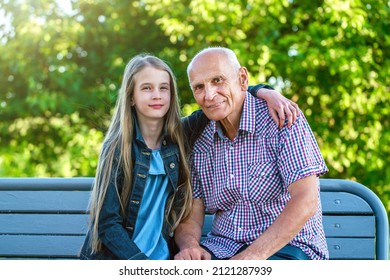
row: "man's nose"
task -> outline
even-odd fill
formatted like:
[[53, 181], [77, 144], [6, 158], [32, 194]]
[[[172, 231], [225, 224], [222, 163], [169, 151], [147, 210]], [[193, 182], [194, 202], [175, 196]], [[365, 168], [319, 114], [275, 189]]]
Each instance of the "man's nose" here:
[[205, 99], [207, 100], [211, 100], [209, 101], [213, 100], [214, 96], [216, 95], [215, 88], [213, 86], [209, 85], [205, 85]]

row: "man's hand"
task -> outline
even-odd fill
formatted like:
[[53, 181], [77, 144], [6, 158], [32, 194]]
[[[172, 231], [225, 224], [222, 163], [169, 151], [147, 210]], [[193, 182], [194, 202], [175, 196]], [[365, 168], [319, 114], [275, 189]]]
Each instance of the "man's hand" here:
[[261, 98], [267, 101], [267, 105], [272, 118], [281, 129], [284, 125], [287, 116], [288, 124], [289, 128], [296, 120], [299, 113], [299, 108], [297, 104], [282, 95], [282, 94], [275, 90], [262, 88], [257, 91], [257, 97]]
[[199, 245], [199, 241], [201, 237], [204, 220], [205, 210], [204, 204], [202, 199], [193, 199], [192, 210], [191, 214], [186, 220], [181, 222], [178, 226], [175, 231], [175, 241], [180, 250], [174, 257], [175, 260], [210, 260], [211, 258], [210, 254]]
[[177, 260], [210, 260], [211, 258], [210, 254], [200, 246], [195, 246], [197, 247], [190, 247], [182, 250], [177, 254], [175, 255], [174, 259]]

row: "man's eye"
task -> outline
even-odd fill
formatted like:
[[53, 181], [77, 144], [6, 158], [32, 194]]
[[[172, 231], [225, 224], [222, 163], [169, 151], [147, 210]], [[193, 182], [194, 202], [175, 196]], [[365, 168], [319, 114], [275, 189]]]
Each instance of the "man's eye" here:
[[196, 90], [201, 90], [203, 87], [203, 85], [197, 85], [193, 88]]

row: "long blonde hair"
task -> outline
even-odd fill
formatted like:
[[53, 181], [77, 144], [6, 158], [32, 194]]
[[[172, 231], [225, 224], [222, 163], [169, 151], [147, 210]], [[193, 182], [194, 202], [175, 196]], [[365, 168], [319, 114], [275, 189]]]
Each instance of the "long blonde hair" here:
[[[132, 58], [126, 66], [121, 86], [114, 111], [114, 113], [100, 152], [96, 175], [92, 191], [90, 207], [91, 227], [91, 241], [90, 245], [93, 253], [101, 250], [101, 243], [98, 237], [99, 217], [112, 173], [116, 174], [121, 168], [123, 171], [123, 185], [117, 187], [117, 181], [115, 177], [115, 186], [120, 203], [121, 209], [121, 217], [125, 219], [125, 211], [132, 188], [133, 178], [133, 166], [132, 143], [134, 132], [134, 106], [131, 106], [131, 101], [133, 97], [135, 81], [134, 76], [147, 66], [151, 66], [157, 69], [165, 71], [169, 74], [170, 78], [171, 100], [169, 109], [165, 117], [165, 121], [164, 130], [172, 141], [177, 144], [180, 155], [180, 168], [178, 189], [177, 194], [171, 195], [167, 202], [169, 208], [165, 217], [166, 221], [170, 224], [172, 231], [176, 228], [179, 222], [189, 216], [192, 203], [192, 197], [190, 181], [190, 175], [182, 125], [180, 117], [180, 108], [175, 77], [169, 66], [162, 60], [154, 56], [147, 54], [141, 54]], [[117, 161], [117, 170], [112, 170], [114, 161]], [[179, 205], [173, 201], [180, 201]]]

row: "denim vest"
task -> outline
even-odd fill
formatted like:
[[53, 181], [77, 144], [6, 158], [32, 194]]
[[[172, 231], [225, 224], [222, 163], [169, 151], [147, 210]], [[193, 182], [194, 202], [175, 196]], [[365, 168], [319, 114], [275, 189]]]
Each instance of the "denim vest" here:
[[[136, 125], [135, 134], [132, 144], [132, 150], [134, 162], [133, 169], [133, 179], [132, 188], [126, 210], [125, 220], [120, 216], [120, 207], [115, 185], [115, 179], [120, 193], [123, 182], [123, 170], [114, 163], [113, 166], [109, 185], [99, 219], [99, 239], [102, 241], [103, 249], [96, 254], [91, 254], [88, 244], [91, 236], [88, 233], [80, 254], [80, 259], [147, 259], [147, 257], [136, 245], [132, 240], [132, 238], [147, 179], [152, 151], [147, 147], [139, 130], [138, 125]], [[168, 187], [170, 194], [175, 196], [175, 201], [180, 201], [180, 196], [177, 192], [177, 187], [179, 179], [179, 162], [180, 160], [178, 147], [167, 137], [163, 137], [161, 144], [160, 153], [163, 160], [165, 170], [168, 177]], [[172, 238], [173, 234], [169, 225], [164, 221], [162, 232], [168, 244], [172, 243]], [[172, 205], [166, 204], [165, 212], [169, 211]]]

